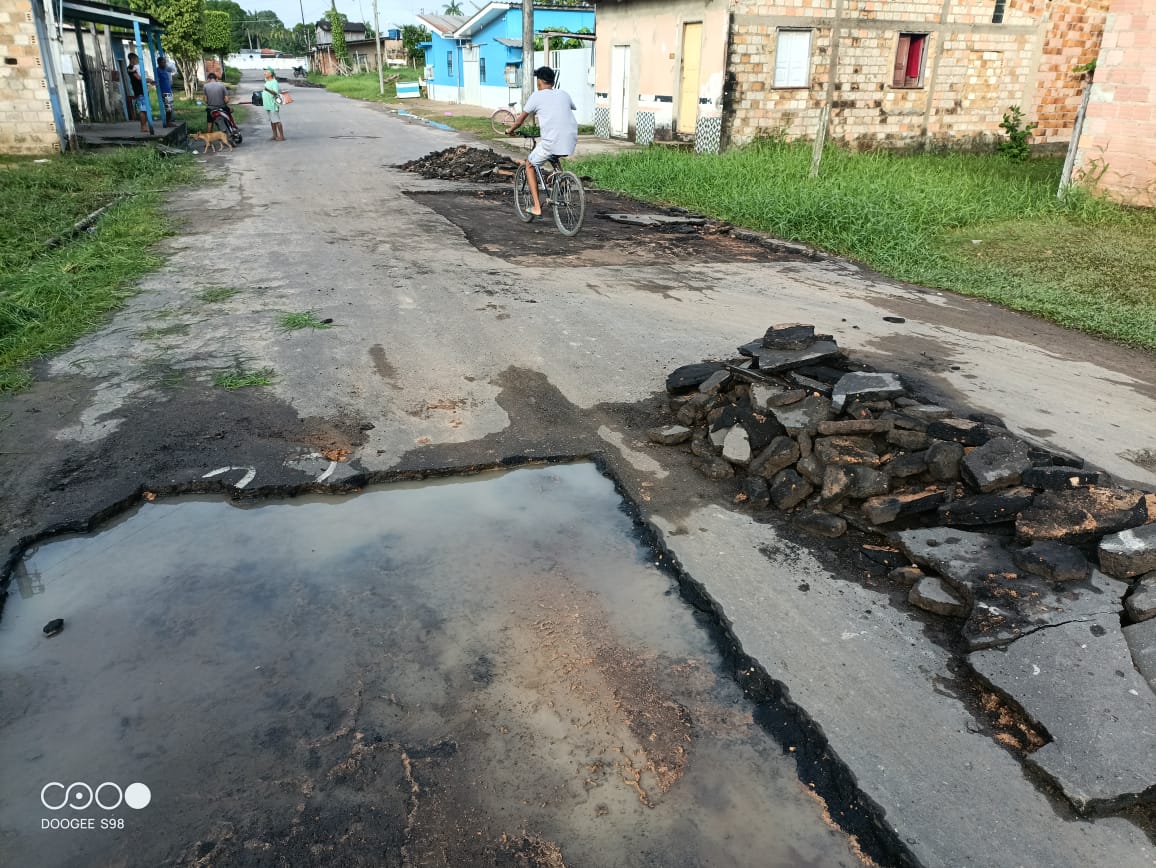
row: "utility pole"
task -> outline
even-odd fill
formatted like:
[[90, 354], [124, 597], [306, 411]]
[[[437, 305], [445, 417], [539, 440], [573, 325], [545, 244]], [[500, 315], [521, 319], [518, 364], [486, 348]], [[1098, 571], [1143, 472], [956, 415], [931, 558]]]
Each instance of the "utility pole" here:
[[523, 29], [522, 38], [523, 57], [522, 62], [522, 107], [526, 105], [534, 91], [534, 80], [533, 76], [534, 62], [534, 45], [533, 0], [522, 0]]
[[376, 53], [379, 77], [379, 91], [380, 95], [384, 96], [384, 84], [383, 61], [379, 19], [378, 10], [378, 0], [373, 0], [374, 24], [376, 43]]

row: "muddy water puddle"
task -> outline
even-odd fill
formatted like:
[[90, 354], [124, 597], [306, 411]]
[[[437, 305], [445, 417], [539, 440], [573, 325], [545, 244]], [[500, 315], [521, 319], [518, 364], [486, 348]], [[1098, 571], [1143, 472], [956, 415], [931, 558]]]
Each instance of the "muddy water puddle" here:
[[[146, 504], [93, 536], [60, 539], [33, 551], [15, 575], [0, 631], [0, 865], [795, 866], [859, 865], [847, 836], [827, 824], [821, 805], [796, 778], [792, 764], [752, 719], [752, 709], [724, 668], [702, 616], [687, 606], [651, 551], [640, 544], [612, 484], [588, 463], [521, 470], [449, 482], [391, 486], [352, 495], [247, 503], [180, 498]], [[61, 634], [45, 638], [41, 628], [54, 618], [66, 619]]]

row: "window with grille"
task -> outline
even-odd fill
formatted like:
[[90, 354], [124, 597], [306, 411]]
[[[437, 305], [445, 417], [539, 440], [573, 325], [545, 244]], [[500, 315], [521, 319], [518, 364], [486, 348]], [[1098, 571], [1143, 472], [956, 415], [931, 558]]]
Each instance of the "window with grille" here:
[[995, 0], [995, 1], [992, 19], [992, 23], [1003, 23], [1007, 0]]
[[780, 88], [809, 87], [809, 76], [811, 45], [811, 30], [779, 30], [777, 34], [773, 87]]
[[447, 59], [448, 75], [452, 76], [454, 73], [454, 66], [453, 62], [454, 60], [453, 51], [447, 51]]
[[487, 75], [486, 74], [486, 59], [483, 57], [479, 59], [479, 74], [481, 82], [486, 82]]
[[928, 38], [928, 34], [901, 33], [899, 37], [893, 73], [893, 88], [919, 88], [923, 86], [923, 76]]

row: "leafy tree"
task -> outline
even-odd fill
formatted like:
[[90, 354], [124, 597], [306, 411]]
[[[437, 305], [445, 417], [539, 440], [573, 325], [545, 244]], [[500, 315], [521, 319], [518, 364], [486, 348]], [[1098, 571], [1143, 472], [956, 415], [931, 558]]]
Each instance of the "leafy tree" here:
[[414, 67], [424, 63], [425, 57], [424, 49], [418, 47], [423, 43], [430, 41], [432, 37], [431, 33], [423, 26], [415, 25], [404, 25], [401, 31], [401, 38], [407, 58]]
[[315, 39], [315, 26], [298, 23], [294, 25], [291, 32], [292, 38], [292, 53], [297, 54], [306, 54], [313, 44]]
[[193, 87], [202, 55], [202, 45], [204, 0], [131, 0], [132, 8], [150, 14], [165, 25], [163, 43], [167, 55], [174, 59], [180, 71], [186, 97], [193, 97]]
[[344, 33], [344, 16], [337, 12], [334, 2], [327, 14], [332, 30], [332, 50], [339, 67], [343, 65], [348, 66], [350, 60]]
[[284, 25], [277, 14], [270, 10], [262, 10], [247, 14], [245, 21], [246, 40], [251, 48], [260, 49], [264, 44], [264, 47], [275, 47], [274, 43], [278, 41], [287, 32]]
[[203, 15], [201, 45], [204, 50], [215, 55], [224, 55], [229, 54], [232, 36], [230, 15], [224, 11], [206, 9]]
[[[571, 38], [552, 38], [551, 43], [551, 50], [561, 50], [579, 48], [583, 47], [585, 44], [582, 40]], [[581, 28], [577, 31], [571, 31], [564, 27], [549, 28], [552, 32], [565, 33], [575, 32], [581, 34], [587, 34], [591, 33], [590, 29], [586, 27]], [[544, 37], [537, 35], [534, 38], [534, 47], [535, 51], [540, 51], [544, 50]]]
[[229, 15], [230, 29], [230, 39], [225, 54], [238, 52], [245, 42], [245, 21], [249, 14], [234, 0], [206, 0], [205, 5], [206, 11], [216, 11], [225, 12]]
[[452, 0], [445, 6], [444, 13], [445, 15], [454, 16], [462, 16], [463, 14], [462, 8], [458, 0]]

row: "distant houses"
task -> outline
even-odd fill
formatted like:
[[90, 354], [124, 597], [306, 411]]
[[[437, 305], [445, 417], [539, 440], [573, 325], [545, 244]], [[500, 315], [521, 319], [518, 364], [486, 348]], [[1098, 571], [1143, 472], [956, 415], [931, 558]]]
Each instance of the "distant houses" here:
[[[354, 22], [346, 22], [343, 31], [352, 70], [363, 70], [376, 69], [377, 38], [368, 36], [368, 30], [365, 24]], [[337, 74], [339, 65], [333, 51], [332, 27], [329, 19], [322, 19], [316, 23], [316, 44], [309, 52], [309, 63], [312, 70], [323, 75]], [[394, 24], [383, 24], [381, 32], [381, 48], [385, 65], [394, 67], [405, 66], [407, 60], [401, 36], [401, 26]]]
[[[469, 17], [421, 14], [418, 19], [432, 34], [431, 41], [425, 45], [427, 90], [431, 99], [498, 108], [520, 102], [523, 70], [521, 3], [491, 2]], [[556, 35], [549, 58], [539, 51], [528, 66], [531, 73], [536, 64], [548, 64], [559, 71], [558, 85], [569, 92], [579, 106], [579, 123], [591, 123], [593, 118], [593, 76], [595, 43], [587, 40], [578, 48], [559, 48], [565, 36]], [[550, 7], [536, 6], [534, 10], [534, 28], [537, 33], [594, 33], [595, 13], [593, 7]]]
[[855, 148], [930, 146], [990, 147], [1004, 111], [1014, 103], [1039, 124], [1034, 142], [1063, 146], [1070, 138], [1084, 87], [1077, 67], [1096, 58], [1110, 0], [920, 0], [880, 3], [814, 0], [804, 3], [698, 0], [616, 0], [598, 3], [598, 127], [604, 135], [648, 140], [678, 137], [694, 138], [698, 150], [711, 151], [764, 136], [813, 137], [826, 116], [831, 139]]

